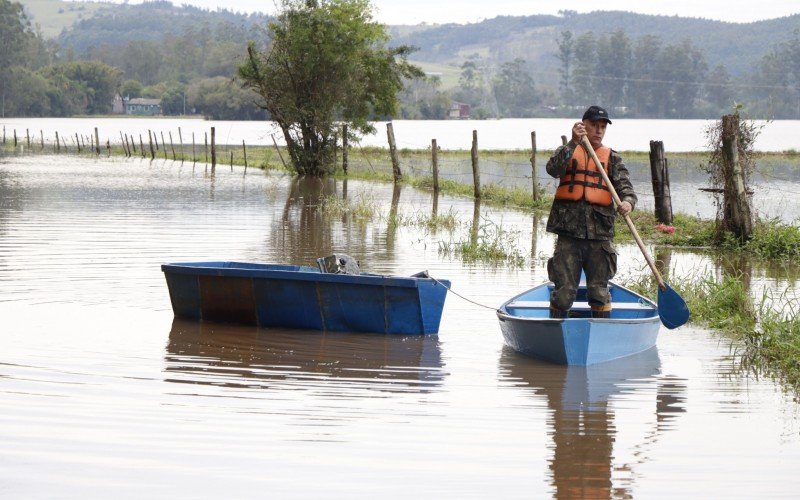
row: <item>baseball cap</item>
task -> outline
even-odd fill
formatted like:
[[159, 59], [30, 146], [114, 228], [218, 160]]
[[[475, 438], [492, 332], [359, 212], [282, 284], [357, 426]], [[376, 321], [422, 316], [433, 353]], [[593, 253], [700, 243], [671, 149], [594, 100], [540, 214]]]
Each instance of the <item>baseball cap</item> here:
[[611, 125], [610, 117], [608, 113], [604, 108], [597, 106], [590, 106], [584, 114], [582, 119], [592, 121], [604, 120]]

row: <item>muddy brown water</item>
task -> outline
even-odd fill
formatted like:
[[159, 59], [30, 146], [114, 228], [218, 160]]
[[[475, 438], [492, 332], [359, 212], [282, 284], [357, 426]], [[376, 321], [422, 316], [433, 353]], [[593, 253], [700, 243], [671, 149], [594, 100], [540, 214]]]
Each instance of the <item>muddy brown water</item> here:
[[[350, 215], [325, 216], [317, 207], [319, 191], [345, 196], [342, 181], [299, 185], [288, 177], [222, 167], [211, 177], [203, 164], [30, 156], [0, 160], [0, 496], [8, 498], [206, 498], [213, 497], [438, 498], [795, 497], [799, 487], [800, 441], [797, 405], [777, 383], [741, 372], [725, 338], [693, 327], [661, 332], [657, 348], [624, 361], [586, 368], [555, 366], [522, 356], [504, 347], [493, 307], [544, 279], [544, 259], [553, 241], [527, 213], [481, 207], [477, 226], [503, 225], [527, 260], [522, 268], [471, 263], [440, 253], [441, 242], [469, 239], [475, 210], [472, 200], [440, 196], [437, 213], [453, 213], [460, 224], [455, 230], [425, 230], [407, 221], [431, 212], [431, 194], [404, 187], [399, 193], [389, 185], [350, 181], [346, 188], [351, 203], [373, 202], [377, 216], [364, 222]], [[449, 295], [438, 336], [414, 337], [276, 330], [174, 320], [160, 263], [225, 259], [306, 264], [334, 251], [352, 254], [368, 272], [405, 275], [422, 270], [452, 280], [454, 290], [489, 309]], [[621, 244], [621, 274], [645, 272], [636, 249]], [[702, 255], [675, 252], [671, 261], [676, 269], [712, 264]]]

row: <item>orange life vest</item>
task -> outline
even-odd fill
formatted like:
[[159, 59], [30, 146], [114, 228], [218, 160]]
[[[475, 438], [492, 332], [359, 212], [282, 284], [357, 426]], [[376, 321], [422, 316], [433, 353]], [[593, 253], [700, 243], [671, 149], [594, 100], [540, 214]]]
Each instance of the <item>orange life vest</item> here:
[[[560, 183], [555, 194], [555, 199], [575, 201], [585, 199], [592, 204], [604, 206], [609, 206], [613, 203], [610, 192], [594, 162], [582, 146], [578, 145], [572, 155], [565, 173], [560, 179]], [[611, 149], [606, 147], [596, 148], [596, 153], [606, 171], [610, 175], [608, 168]]]

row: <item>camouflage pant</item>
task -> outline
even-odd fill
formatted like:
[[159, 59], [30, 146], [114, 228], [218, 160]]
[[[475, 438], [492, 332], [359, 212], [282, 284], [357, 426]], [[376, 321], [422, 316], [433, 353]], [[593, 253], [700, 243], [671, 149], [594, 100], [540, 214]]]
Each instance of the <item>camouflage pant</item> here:
[[563, 311], [568, 311], [575, 300], [582, 269], [586, 276], [588, 300], [590, 306], [597, 308], [610, 304], [611, 299], [608, 289], [608, 282], [617, 272], [617, 255], [611, 241], [578, 239], [559, 234], [555, 247], [554, 255], [548, 260], [547, 268], [549, 278], [555, 286], [550, 298], [551, 307]]

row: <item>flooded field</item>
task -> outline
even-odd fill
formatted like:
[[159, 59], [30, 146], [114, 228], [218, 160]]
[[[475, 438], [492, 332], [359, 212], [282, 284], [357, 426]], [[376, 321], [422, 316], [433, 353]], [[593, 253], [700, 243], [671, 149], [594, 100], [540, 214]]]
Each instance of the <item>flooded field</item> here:
[[[290, 177], [222, 167], [212, 177], [203, 164], [46, 156], [0, 158], [0, 419], [0, 496], [11, 498], [91, 497], [140, 498], [252, 497], [399, 498], [573, 498], [723, 498], [794, 497], [800, 486], [800, 406], [777, 383], [742, 372], [726, 337], [693, 327], [661, 332], [657, 348], [622, 362], [584, 368], [563, 368], [523, 357], [504, 347], [493, 307], [545, 278], [544, 261], [554, 242], [540, 220], [526, 213], [476, 206], [469, 199], [439, 197], [436, 212], [453, 216], [455, 227], [430, 229], [416, 222], [432, 213], [431, 193], [384, 184], [350, 181], [297, 183]], [[236, 260], [307, 264], [336, 251], [351, 254], [370, 273], [410, 275], [422, 270], [452, 281], [453, 290], [476, 303], [449, 294], [438, 336], [414, 337], [276, 330], [174, 320], [160, 264], [179, 261]], [[525, 262], [520, 268], [465, 262], [439, 249], [497, 225], [507, 231]], [[371, 209], [371, 217], [320, 211], [321, 192]], [[717, 265], [711, 257], [674, 250], [670, 259], [675, 272]], [[635, 276], [647, 271], [636, 247], [620, 246], [620, 275]], [[755, 278], [768, 285], [783, 279], [764, 269]]]

